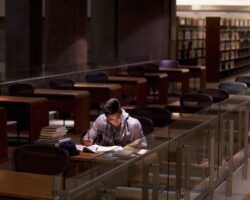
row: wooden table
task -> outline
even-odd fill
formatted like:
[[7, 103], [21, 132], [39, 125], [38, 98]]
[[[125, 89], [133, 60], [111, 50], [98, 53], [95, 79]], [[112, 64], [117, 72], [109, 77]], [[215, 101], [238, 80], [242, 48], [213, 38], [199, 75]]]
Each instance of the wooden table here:
[[199, 114], [193, 113], [194, 114], [188, 113], [177, 113], [173, 112], [172, 114], [171, 112], [171, 120], [176, 121], [185, 121], [200, 122], [204, 122], [212, 119], [216, 117], [212, 115]]
[[4, 108], [0, 107], [0, 160], [7, 158], [7, 119], [6, 110]]
[[199, 78], [200, 80], [200, 89], [205, 89], [206, 87], [206, 67], [204, 66], [183, 66], [179, 65], [181, 66], [177, 66], [181, 68], [186, 68], [190, 70], [189, 75], [191, 76], [189, 77], [195, 78]]
[[101, 155], [103, 154], [99, 153], [92, 153], [84, 152], [80, 152], [80, 154], [75, 156], [71, 156], [70, 158], [71, 160], [82, 161], [93, 161], [91, 160], [95, 159]]
[[188, 132], [188, 129], [180, 129], [182, 128], [178, 129], [173, 129], [168, 126], [166, 127], [164, 127], [152, 133], [155, 138], [158, 139], [169, 140], [169, 138], [172, 139], [180, 136], [186, 132]]
[[33, 199], [46, 200], [53, 199], [52, 196], [52, 176], [36, 174], [19, 172], [3, 170], [0, 170], [0, 196], [27, 199]]
[[144, 73], [144, 77], [147, 79], [149, 85], [152, 82], [156, 82], [157, 84], [156, 88], [157, 88], [159, 93], [158, 98], [157, 104], [158, 103], [166, 103], [167, 99], [168, 91], [168, 74], [164, 73], [155, 72], [146, 72], [148, 73]]
[[17, 121], [17, 127], [18, 131], [27, 131], [28, 129], [29, 139], [30, 141], [34, 141], [38, 139], [40, 135], [41, 129], [49, 124], [49, 117], [48, 100], [45, 98], [28, 97], [10, 96], [0, 96], [0, 106], [4, 107], [6, 109], [7, 113], [7, 119], [10, 121], [15, 120], [13, 121]]
[[[158, 103], [166, 103], [167, 99], [168, 89], [168, 75], [166, 73], [152, 72], [146, 72], [142, 77], [146, 78], [147, 80], [148, 85], [150, 88], [150, 84], [155, 86], [156, 84], [156, 87], [159, 93], [158, 98], [157, 104]], [[118, 73], [117, 76], [124, 76], [128, 77], [129, 76], [127, 72], [120, 72], [122, 73]]]
[[74, 86], [75, 90], [81, 90], [88, 91], [90, 94], [91, 98], [91, 102], [96, 103], [101, 103], [105, 102], [109, 99], [112, 98], [116, 98], [119, 100], [121, 100], [121, 94], [122, 90], [121, 85], [117, 84], [97, 83], [90, 83], [80, 82], [76, 82]]
[[181, 87], [182, 94], [189, 93], [189, 74], [190, 70], [185, 68], [161, 68], [160, 67], [159, 72], [164, 72], [168, 74], [168, 80], [171, 81], [180, 81], [182, 86]]
[[109, 83], [113, 83], [120, 84], [122, 87], [122, 93], [127, 96], [130, 97], [136, 97], [136, 102], [137, 106], [145, 106], [146, 104], [148, 87], [147, 84], [147, 80], [144, 78], [140, 77], [136, 77], [118, 76], [110, 76], [108, 77], [108, 81]]
[[76, 134], [80, 134], [88, 129], [89, 129], [90, 125], [90, 97], [89, 92], [85, 91], [67, 90], [45, 89], [35, 89], [34, 94], [37, 97], [46, 97], [49, 101], [49, 109], [51, 110], [55, 110], [59, 112], [69, 112], [73, 113], [74, 127], [74, 133]]

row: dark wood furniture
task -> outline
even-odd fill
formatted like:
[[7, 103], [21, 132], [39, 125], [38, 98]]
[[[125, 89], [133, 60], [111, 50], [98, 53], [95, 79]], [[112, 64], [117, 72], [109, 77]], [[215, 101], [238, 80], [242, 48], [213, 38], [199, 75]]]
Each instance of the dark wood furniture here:
[[29, 139], [30, 141], [34, 141], [38, 139], [40, 135], [41, 129], [49, 124], [49, 118], [48, 111], [49, 113], [48, 104], [48, 100], [45, 98], [28, 97], [8, 96], [0, 96], [0, 106], [4, 107], [6, 109], [7, 113], [7, 120], [12, 121], [12, 120], [17, 121], [17, 131], [27, 131], [28, 133]]
[[168, 80], [171, 81], [180, 81], [181, 83], [181, 90], [182, 94], [189, 93], [189, 77], [190, 70], [186, 68], [161, 68], [160, 67], [159, 72], [164, 72], [168, 74]]
[[53, 178], [52, 176], [36, 174], [20, 172], [10, 171], [4, 170], [0, 170], [0, 197], [8, 197], [26, 199], [33, 199], [48, 200], [53, 199], [52, 193], [53, 183]]
[[76, 134], [80, 134], [88, 129], [89, 129], [90, 125], [90, 96], [89, 92], [85, 91], [66, 90], [48, 89], [35, 89], [34, 94], [34, 96], [39, 97], [44, 97], [48, 99], [49, 103], [49, 109], [51, 110], [55, 110], [59, 112], [69, 112], [73, 114], [74, 126], [74, 133]]
[[90, 94], [91, 99], [91, 103], [102, 103], [106, 101], [111, 98], [116, 98], [119, 100], [121, 100], [121, 85], [117, 84], [99, 83], [92, 83], [80, 82], [76, 82], [74, 86], [74, 89], [77, 90], [81, 90], [88, 91]]
[[[166, 73], [152, 72], [145, 72], [147, 73], [143, 73], [143, 75], [139, 77], [143, 77], [147, 79], [148, 87], [155, 87], [158, 91], [158, 99], [157, 103], [166, 103], [168, 95], [168, 76]], [[128, 76], [130, 75], [126, 72], [121, 72], [123, 73], [118, 73], [117, 76]], [[154, 85], [151, 85], [152, 84]]]
[[122, 94], [128, 97], [136, 97], [136, 102], [137, 106], [142, 106], [146, 105], [147, 93], [147, 81], [145, 78], [139, 77], [113, 76], [109, 76], [107, 81], [109, 82], [107, 83], [113, 83], [120, 84], [122, 87]]
[[[204, 66], [189, 66], [187, 65], [183, 66], [179, 65], [181, 66], [177, 66], [181, 68], [185, 68], [189, 69], [189, 74], [190, 78], [199, 78], [200, 80], [200, 87], [198, 88], [203, 89], [207, 88], [206, 87], [206, 67]], [[194, 85], [195, 87], [196, 90], [196, 85]]]
[[0, 107], [0, 160], [7, 158], [7, 119], [6, 110], [4, 108]]

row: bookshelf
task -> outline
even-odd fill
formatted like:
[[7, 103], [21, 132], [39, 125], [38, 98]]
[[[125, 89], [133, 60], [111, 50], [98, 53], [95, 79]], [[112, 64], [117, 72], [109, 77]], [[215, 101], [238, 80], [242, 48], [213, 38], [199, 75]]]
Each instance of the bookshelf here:
[[182, 17], [177, 17], [177, 56], [178, 62], [182, 65], [205, 65], [205, 19], [192, 18]]
[[236, 19], [216, 17], [206, 17], [206, 57], [207, 77], [207, 81], [216, 82], [225, 77], [237, 72], [242, 69], [246, 68], [250, 66], [250, 19]]

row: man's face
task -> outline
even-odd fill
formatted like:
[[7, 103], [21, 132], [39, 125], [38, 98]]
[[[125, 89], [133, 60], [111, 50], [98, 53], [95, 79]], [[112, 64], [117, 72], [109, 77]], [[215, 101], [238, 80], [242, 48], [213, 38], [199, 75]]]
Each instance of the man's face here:
[[108, 119], [109, 123], [115, 127], [119, 127], [121, 124], [121, 112], [116, 112], [118, 113], [115, 113], [111, 115], [108, 116]]

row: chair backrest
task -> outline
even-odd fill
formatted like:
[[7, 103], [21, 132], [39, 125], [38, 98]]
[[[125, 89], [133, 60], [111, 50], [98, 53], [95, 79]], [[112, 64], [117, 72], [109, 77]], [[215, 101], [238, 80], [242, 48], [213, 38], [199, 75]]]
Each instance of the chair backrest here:
[[141, 124], [143, 130], [144, 136], [148, 135], [153, 132], [154, 128], [154, 126], [153, 121], [149, 118], [146, 117], [133, 115], [132, 117], [136, 118]]
[[108, 78], [108, 74], [106, 72], [102, 71], [97, 71], [99, 72], [91, 72], [86, 74], [85, 77], [86, 82], [91, 83], [106, 83]]
[[23, 145], [16, 148], [12, 153], [12, 165], [14, 170], [23, 172], [43, 174], [50, 175], [63, 175], [67, 167], [69, 160], [69, 156], [68, 152], [52, 145], [38, 144], [30, 144], [26, 145]]
[[198, 111], [206, 108], [210, 106], [213, 102], [213, 100], [211, 96], [206, 94], [198, 93], [187, 93], [189, 94], [185, 94], [181, 95], [180, 100], [180, 106], [181, 112], [186, 113], [193, 113], [198, 112]]
[[167, 110], [161, 108], [153, 107], [139, 107], [131, 110], [129, 114], [132, 116], [140, 116], [149, 118], [152, 120], [155, 127], [163, 127], [171, 123], [171, 113]]
[[218, 88], [226, 91], [230, 94], [239, 94], [243, 93], [242, 94], [246, 93], [247, 89], [247, 85], [245, 83], [239, 82], [222, 82], [224, 83], [220, 83], [218, 87]]
[[250, 76], [240, 76], [236, 77], [235, 81], [237, 82], [241, 82], [246, 84], [248, 88], [249, 86], [250, 88]]
[[159, 66], [161, 68], [176, 68], [178, 66], [178, 62], [174, 60], [161, 60]]
[[34, 89], [33, 85], [26, 83], [17, 83], [10, 85], [8, 89], [9, 91], [9, 95], [14, 96], [32, 96], [34, 93], [35, 87]]
[[149, 64], [144, 64], [144, 72], [158, 72], [159, 70], [159, 65], [155, 63], [147, 63]]
[[209, 95], [213, 98], [213, 103], [217, 103], [222, 101], [228, 98], [229, 97], [229, 93], [228, 92], [224, 90], [211, 88], [212, 89], [207, 88], [209, 89], [206, 89], [198, 91], [198, 93], [201, 93]]
[[138, 76], [139, 77], [144, 76], [144, 66], [132, 66], [127, 68], [127, 72], [129, 76]]
[[74, 80], [67, 78], [56, 78], [58, 79], [54, 79], [49, 82], [50, 88], [55, 89], [64, 89], [73, 90], [74, 88], [74, 82], [75, 84]]

